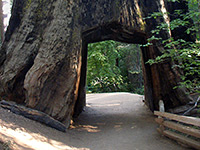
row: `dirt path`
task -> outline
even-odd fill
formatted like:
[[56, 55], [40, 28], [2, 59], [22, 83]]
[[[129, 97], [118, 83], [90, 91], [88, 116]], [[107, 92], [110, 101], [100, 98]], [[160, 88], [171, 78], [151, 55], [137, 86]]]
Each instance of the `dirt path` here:
[[14, 149], [27, 150], [31, 150], [35, 149], [40, 150], [90, 150], [161, 150], [186, 150], [174, 142], [166, 138], [159, 135], [156, 130], [158, 124], [155, 124], [153, 115], [147, 109], [142, 102], [142, 96], [126, 93], [111, 93], [109, 94], [91, 94], [87, 95], [87, 106], [85, 110], [74, 123], [75, 124], [67, 133], [63, 133], [20, 116], [7, 112], [7, 110], [0, 109], [0, 139], [6, 142], [11, 142]]

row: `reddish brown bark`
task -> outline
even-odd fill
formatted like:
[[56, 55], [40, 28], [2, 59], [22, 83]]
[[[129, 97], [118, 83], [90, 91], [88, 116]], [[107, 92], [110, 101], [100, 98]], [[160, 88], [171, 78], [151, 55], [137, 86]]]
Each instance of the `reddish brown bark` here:
[[[141, 44], [145, 44], [148, 37], [151, 36], [151, 30], [158, 24], [160, 20], [148, 20], [144, 21], [143, 18], [155, 11], [160, 11], [160, 0], [151, 1], [141, 0], [142, 1], [132, 0], [117, 1], [109, 0], [87, 1], [74, 1], [52, 0], [40, 2], [36, 1], [14, 0], [11, 21], [5, 36], [5, 40], [0, 51], [0, 93], [1, 99], [14, 101], [43, 112], [60, 121], [65, 122], [68, 127], [73, 114], [76, 116], [82, 111], [85, 104], [85, 91], [87, 63], [87, 44], [105, 40], [114, 40], [128, 43]], [[146, 102], [152, 111], [158, 108], [158, 102], [161, 98], [169, 109], [187, 103], [190, 99], [185, 93], [184, 89], [173, 89], [179, 81], [179, 76], [178, 71], [171, 68], [173, 63], [170, 59], [161, 64], [151, 66], [145, 62], [162, 54], [163, 47], [158, 42], [151, 47], [142, 48], [142, 59]], [[167, 33], [163, 32], [161, 36], [166, 38]]]

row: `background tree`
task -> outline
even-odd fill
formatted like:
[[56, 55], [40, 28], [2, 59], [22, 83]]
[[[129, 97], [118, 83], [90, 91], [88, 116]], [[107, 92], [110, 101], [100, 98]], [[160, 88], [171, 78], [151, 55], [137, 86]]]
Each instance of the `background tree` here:
[[2, 42], [2, 41], [4, 37], [4, 24], [3, 21], [4, 23], [3, 18], [3, 9], [2, 11], [3, 5], [2, 0], [0, 0], [0, 47]]
[[0, 40], [0, 45], [2, 44], [4, 37], [5, 30], [6, 30], [8, 25], [11, 14], [11, 9], [13, 4], [13, 0], [0, 0], [0, 35], [1, 33]]

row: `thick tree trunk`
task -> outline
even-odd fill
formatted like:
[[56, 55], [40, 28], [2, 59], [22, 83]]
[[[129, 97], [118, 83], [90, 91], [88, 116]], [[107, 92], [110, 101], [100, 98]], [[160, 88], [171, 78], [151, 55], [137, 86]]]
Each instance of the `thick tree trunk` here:
[[[146, 22], [142, 19], [152, 12], [161, 10], [160, 1], [156, 0], [148, 2], [144, 0], [140, 1], [134, 0], [99, 0], [95, 1], [83, 0], [78, 1], [68, 0], [52, 0], [46, 1], [36, 0], [32, 1], [18, 0], [14, 0], [11, 21], [5, 36], [5, 40], [0, 51], [0, 93], [1, 99], [10, 100], [41, 111], [60, 121], [65, 122], [68, 127], [72, 114], [78, 115], [82, 110], [85, 105], [85, 87], [87, 59], [87, 44], [93, 42], [112, 39], [118, 41], [139, 44], [144, 44], [150, 35], [150, 30], [154, 28], [159, 21], [156, 22], [151, 20]], [[184, 104], [190, 100], [185, 97], [184, 89], [178, 89], [174, 90], [173, 87], [179, 82], [179, 73], [175, 70], [171, 69], [172, 63], [170, 60], [162, 64], [151, 66], [145, 63], [149, 59], [154, 58], [161, 54], [162, 46], [154, 42], [154, 46], [142, 49], [143, 61], [143, 69], [146, 101], [151, 110], [158, 109], [158, 100], [163, 99], [167, 107], [170, 108]], [[166, 32], [162, 36], [168, 36]]]

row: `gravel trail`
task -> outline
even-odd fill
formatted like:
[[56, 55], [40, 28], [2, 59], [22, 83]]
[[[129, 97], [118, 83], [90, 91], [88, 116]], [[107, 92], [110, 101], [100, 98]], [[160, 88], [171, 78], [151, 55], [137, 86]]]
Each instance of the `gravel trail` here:
[[154, 122], [154, 117], [142, 102], [142, 96], [128, 93], [104, 93], [102, 94], [87, 94], [87, 106], [82, 114], [78, 118], [74, 120], [74, 123], [66, 133], [61, 132], [36, 122], [17, 115], [0, 108], [0, 140], [9, 143], [12, 148], [16, 150], [187, 150], [174, 142], [164, 137], [160, 136], [156, 129], [158, 125]]

